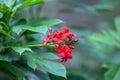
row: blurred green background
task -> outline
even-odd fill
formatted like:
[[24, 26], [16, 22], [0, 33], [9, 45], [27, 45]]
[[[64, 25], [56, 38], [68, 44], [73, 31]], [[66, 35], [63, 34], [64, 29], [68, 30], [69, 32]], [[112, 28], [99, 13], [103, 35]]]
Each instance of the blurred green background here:
[[[120, 61], [119, 57], [120, 57], [119, 43], [120, 41], [119, 33], [116, 33], [117, 31], [119, 32], [120, 28], [118, 27], [116, 28], [115, 22], [119, 22], [117, 23], [119, 24], [120, 19], [117, 19], [120, 13], [119, 8], [120, 10], [119, 2], [120, 4], [120, 0], [46, 0], [46, 2], [42, 4], [40, 4], [26, 8], [18, 13], [16, 18], [14, 19], [25, 18], [29, 21], [37, 20], [56, 19], [54, 18], [60, 19], [64, 21], [64, 24], [62, 24], [54, 26], [56, 28], [60, 28], [61, 26], [68, 27], [79, 36], [77, 36], [78, 40], [78, 44], [75, 45], [75, 48], [73, 52], [73, 59], [65, 63], [62, 63], [66, 66], [67, 70], [67, 74], [68, 80], [119, 80], [120, 78], [116, 79], [117, 78], [113, 78], [118, 73], [114, 70], [110, 70], [114, 72], [112, 72], [108, 71], [108, 69], [114, 66], [119, 65]], [[48, 73], [49, 77], [45, 78], [40, 77], [42, 78], [39, 80], [66, 80], [63, 78], [59, 77], [49, 74]], [[111, 77], [111, 78], [108, 78], [108, 76]], [[117, 68], [113, 68], [111, 69], [115, 69]], [[40, 75], [43, 76], [45, 75]]]

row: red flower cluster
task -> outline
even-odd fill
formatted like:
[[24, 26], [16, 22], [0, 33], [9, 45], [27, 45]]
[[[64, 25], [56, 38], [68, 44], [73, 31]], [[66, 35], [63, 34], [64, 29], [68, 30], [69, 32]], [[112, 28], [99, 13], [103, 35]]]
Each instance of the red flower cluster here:
[[70, 31], [69, 28], [66, 28], [62, 27], [61, 29], [53, 34], [53, 37], [52, 34], [52, 28], [49, 28], [49, 32], [45, 39], [44, 40], [44, 45], [46, 45], [50, 42], [52, 42], [56, 44], [57, 49], [55, 51], [59, 56], [60, 54], [61, 60], [61, 62], [65, 62], [69, 59], [72, 59], [72, 51], [74, 48], [74, 46], [70, 45], [72, 41], [73, 42], [77, 42], [77, 39], [73, 39], [74, 36], [75, 38], [76, 34]]

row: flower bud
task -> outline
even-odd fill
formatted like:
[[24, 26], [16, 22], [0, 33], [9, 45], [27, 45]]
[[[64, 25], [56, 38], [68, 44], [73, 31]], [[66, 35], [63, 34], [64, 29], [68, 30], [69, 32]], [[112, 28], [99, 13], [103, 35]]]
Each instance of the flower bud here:
[[74, 39], [73, 42], [76, 42], [74, 43], [78, 42], [78, 39]]

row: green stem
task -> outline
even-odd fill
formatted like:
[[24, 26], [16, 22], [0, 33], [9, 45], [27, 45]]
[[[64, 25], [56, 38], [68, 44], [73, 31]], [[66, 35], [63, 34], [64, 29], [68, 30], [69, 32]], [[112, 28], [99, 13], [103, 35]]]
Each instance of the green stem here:
[[12, 9], [13, 9], [17, 2], [17, 0], [15, 0], [14, 4], [12, 5]]
[[4, 36], [3, 37], [3, 46], [6, 46], [6, 40]]
[[32, 45], [27, 45], [15, 46], [11, 46], [1, 47], [4, 49], [14, 47], [23, 47], [27, 48], [38, 47], [51, 47], [55, 48], [55, 46], [51, 44], [49, 44], [45, 46], [42, 44], [30, 44]]
[[2, 21], [0, 21], [0, 24], [5, 27], [5, 28], [8, 32], [10, 29], [8, 25], [6, 23]]
[[43, 44], [31, 44], [31, 45], [19, 46], [22, 47], [44, 47]]

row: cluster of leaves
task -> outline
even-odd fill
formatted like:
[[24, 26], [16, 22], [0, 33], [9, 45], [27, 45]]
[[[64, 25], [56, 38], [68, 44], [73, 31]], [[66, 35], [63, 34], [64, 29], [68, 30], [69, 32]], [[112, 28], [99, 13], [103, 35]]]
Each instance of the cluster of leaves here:
[[[120, 17], [116, 17], [114, 21], [115, 25], [115, 29], [110, 29], [104, 30], [100, 33], [94, 33], [92, 37], [92, 40], [94, 40], [100, 43], [99, 45], [99, 47], [101, 43], [106, 45], [112, 48], [110, 49], [109, 47], [110, 52], [111, 50], [112, 52], [112, 57], [109, 58], [109, 60], [104, 61], [103, 67], [110, 69], [105, 73], [105, 80], [119, 80], [120, 76], [119, 78], [120, 75], [119, 70], [120, 72], [119, 68], [120, 66], [118, 65], [120, 65], [118, 57], [119, 57], [119, 52], [120, 44], [119, 46], [120, 39], [120, 35], [119, 37], [120, 33]], [[108, 54], [108, 56], [111, 55], [111, 54]]]
[[[79, 79], [84, 78], [83, 80], [91, 80], [95, 79], [100, 80], [118, 80], [120, 79], [119, 75], [120, 77], [120, 68], [119, 70], [120, 66], [120, 58], [119, 60], [120, 54], [120, 49], [119, 51], [120, 45], [119, 46], [120, 38], [120, 26], [119, 28], [120, 24], [120, 18], [119, 16], [114, 19], [114, 27], [109, 27], [105, 29], [103, 29], [99, 32], [95, 32], [93, 33], [88, 29], [76, 28], [78, 29], [72, 28], [71, 28], [73, 31], [79, 34], [80, 34], [81, 37], [79, 38], [79, 42], [81, 46], [81, 48], [85, 49], [83, 48], [85, 48], [86, 52], [83, 52], [85, 56], [82, 56], [84, 61], [81, 62], [84, 63], [79, 66], [82, 68], [78, 69], [70, 69], [69, 71], [71, 72], [68, 74], [74, 77], [79, 77]], [[95, 60], [94, 66], [95, 65], [99, 66], [95, 72], [95, 74], [94, 75], [94, 70], [89, 69], [89, 67], [85, 65], [86, 62], [90, 62], [87, 60], [91, 60], [91, 59]], [[81, 72], [75, 73], [79, 70], [81, 70]], [[82, 49], [81, 50], [81, 55], [82, 53]], [[77, 70], [76, 71], [76, 72], [73, 71]], [[73, 80], [72, 78], [71, 80]], [[85, 67], [82, 67], [83, 66]]]
[[[89, 5], [86, 5], [86, 4], [75, 1], [71, 0], [68, 1], [66, 0], [67, 1], [63, 0], [58, 1], [71, 6], [74, 8], [68, 8], [62, 9], [58, 12], [63, 13], [93, 13], [91, 14], [95, 13], [93, 14], [99, 14], [101, 12], [110, 12], [114, 10], [114, 6], [112, 6], [108, 4], [103, 4], [91, 5], [93, 6]], [[101, 2], [102, 2], [102, 1], [101, 0]], [[103, 0], [103, 2], [104, 2], [104, 1]]]
[[[79, 46], [81, 50], [77, 52], [77, 49], [76, 52], [77, 53], [76, 55], [84, 53], [78, 60], [82, 62], [77, 62], [77, 64], [81, 64], [78, 66], [81, 68], [77, 69], [75, 68], [77, 67], [73, 67], [68, 70], [68, 78], [71, 80], [76, 80], [78, 79], [83, 80], [119, 80], [120, 73], [119, 69], [120, 67], [119, 65], [120, 61], [119, 56], [120, 58], [120, 52], [119, 47], [120, 49], [119, 41], [120, 43], [120, 36], [119, 38], [120, 32], [120, 17], [116, 17], [114, 21], [114, 23], [115, 26], [111, 25], [113, 22], [111, 22], [109, 24], [109, 26], [104, 24], [102, 24], [96, 28], [101, 27], [102, 27], [102, 31], [101, 29], [100, 32], [91, 33], [93, 32], [90, 29], [80, 28], [80, 26], [75, 27], [77, 28], [71, 28], [73, 31], [77, 33], [77, 35], [80, 35], [79, 42], [80, 46]], [[117, 14], [111, 12], [117, 10], [117, 4], [120, 2], [117, 0], [118, 1], [110, 0], [112, 1], [106, 0], [102, 0], [97, 2], [97, 4], [91, 5], [84, 4], [84, 2], [86, 2], [87, 4], [88, 1], [83, 1], [83, 4], [82, 1], [66, 0], [62, 0], [58, 1], [61, 2], [62, 4], [66, 4], [71, 7], [69, 9], [69, 7], [61, 9], [59, 12], [62, 13], [68, 13], [66, 14], [73, 13], [82, 13], [91, 14], [91, 13], [96, 15], [97, 13], [97, 17], [99, 17], [103, 19], [102, 21], [105, 22], [110, 22], [106, 21], [106, 17], [108, 20], [112, 18], [114, 17], [111, 15], [115, 15]], [[96, 67], [97, 64], [97, 71], [94, 67], [94, 69], [90, 69], [88, 65], [86, 65], [92, 58]], [[82, 48], [87, 51], [83, 51], [82, 53]], [[106, 13], [104, 12], [111, 13], [106, 15]], [[76, 72], [79, 70], [81, 72]], [[112, 27], [112, 28], [109, 27], [113, 26]], [[103, 16], [100, 15], [102, 14]], [[75, 78], [77, 77], [77, 79]], [[92, 4], [92, 1], [91, 2]], [[83, 66], [85, 67], [82, 67]]]
[[[30, 22], [28, 23], [26, 19], [13, 20], [16, 16], [14, 15], [19, 11], [29, 6], [40, 3], [44, 3], [44, 0], [22, 0], [24, 1], [18, 0], [0, 0], [0, 69], [4, 71], [8, 71], [9, 74], [15, 78], [15, 77], [24, 79], [23, 78], [27, 75], [26, 72], [28, 71], [34, 73], [35, 76], [35, 71], [39, 69], [44, 70], [55, 75], [65, 77], [66, 79], [66, 71], [65, 67], [61, 64], [57, 62], [53, 61], [60, 58], [56, 55], [52, 53], [43, 51], [43, 53], [40, 48], [40, 47], [44, 47], [42, 41], [39, 41], [35, 39], [32, 35], [38, 34], [40, 35], [45, 35], [48, 30], [49, 27], [62, 23], [63, 23], [62, 21], [57, 19], [51, 20], [42, 20]], [[55, 46], [49, 45], [46, 46], [53, 47]], [[36, 76], [37, 76], [39, 77], [40, 76], [36, 74]], [[31, 70], [32, 68], [34, 71], [34, 72]], [[43, 36], [40, 36], [40, 37], [41, 38]], [[37, 80], [36, 78], [35, 80]]]

